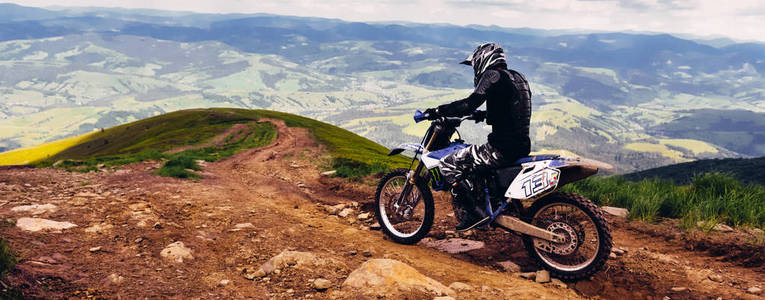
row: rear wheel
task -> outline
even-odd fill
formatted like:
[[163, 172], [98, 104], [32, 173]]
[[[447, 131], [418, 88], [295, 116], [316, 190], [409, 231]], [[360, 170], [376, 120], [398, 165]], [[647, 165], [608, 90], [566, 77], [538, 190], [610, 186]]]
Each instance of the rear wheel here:
[[554, 277], [567, 280], [575, 280], [587, 278], [602, 268], [611, 252], [612, 244], [612, 239], [610, 231], [603, 214], [597, 206], [589, 200], [579, 195], [570, 193], [553, 193], [537, 201], [529, 208], [528, 213], [531, 218], [531, 224], [564, 236], [566, 241], [559, 243], [551, 242], [528, 236], [524, 236], [523, 241], [527, 250], [539, 265], [551, 272]]
[[406, 244], [415, 244], [427, 235], [433, 223], [434, 213], [434, 205], [432, 195], [428, 186], [422, 182], [408, 183], [407, 176], [409, 169], [395, 169], [387, 174], [379, 183], [375, 197], [376, 217], [384, 233], [397, 243]]

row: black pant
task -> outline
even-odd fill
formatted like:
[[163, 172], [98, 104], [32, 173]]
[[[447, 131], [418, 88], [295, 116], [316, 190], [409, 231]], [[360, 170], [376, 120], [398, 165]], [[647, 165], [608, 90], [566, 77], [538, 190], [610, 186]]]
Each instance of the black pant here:
[[453, 184], [457, 181], [466, 180], [467, 175], [480, 169], [495, 169], [512, 163], [517, 157], [510, 157], [511, 160], [505, 159], [504, 155], [497, 149], [488, 143], [480, 145], [472, 145], [442, 158], [441, 172], [448, 184]]

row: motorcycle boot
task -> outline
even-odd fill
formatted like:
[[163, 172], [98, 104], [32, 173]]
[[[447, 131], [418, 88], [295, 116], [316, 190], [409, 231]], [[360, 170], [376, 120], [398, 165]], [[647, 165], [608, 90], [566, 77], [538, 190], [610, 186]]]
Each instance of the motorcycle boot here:
[[476, 201], [476, 197], [471, 184], [465, 180], [464, 180], [454, 185], [452, 189], [453, 203], [455, 215], [458, 219], [459, 223], [456, 227], [456, 232], [463, 232], [469, 230], [486, 222], [489, 218], [486, 212], [477, 205]]

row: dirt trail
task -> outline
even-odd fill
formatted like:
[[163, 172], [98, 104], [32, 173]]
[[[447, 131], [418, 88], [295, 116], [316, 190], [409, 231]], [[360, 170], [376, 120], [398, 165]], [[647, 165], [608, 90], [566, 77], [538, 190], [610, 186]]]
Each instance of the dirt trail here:
[[[459, 299], [564, 299], [599, 296], [606, 298], [661, 298], [669, 295], [672, 299], [757, 298], [743, 289], [764, 283], [762, 269], [738, 267], [735, 262], [725, 262], [654, 236], [640, 233], [619, 220], [614, 224], [615, 245], [629, 250], [623, 256], [610, 260], [605, 269], [589, 280], [568, 284], [568, 289], [552, 284], [542, 285], [499, 270], [495, 261], [512, 260], [525, 271], [537, 270], [529, 261], [518, 238], [500, 231], [476, 232], [462, 237], [484, 241], [487, 247], [460, 254], [447, 254], [421, 245], [405, 246], [386, 241], [379, 231], [370, 230], [362, 220], [327, 215], [323, 204], [360, 202], [356, 214], [371, 210], [373, 187], [320, 176], [314, 162], [326, 159], [321, 148], [301, 129], [286, 127], [282, 121], [271, 120], [276, 126], [279, 138], [271, 145], [242, 152], [230, 158], [204, 166], [203, 179], [197, 182], [158, 177], [149, 173], [158, 166], [152, 162], [126, 166], [117, 171], [81, 174], [51, 169], [0, 169], [0, 218], [16, 220], [31, 216], [74, 223], [79, 226], [59, 232], [25, 232], [3, 220], [2, 234], [19, 254], [20, 261], [8, 281], [31, 297], [180, 298], [330, 299], [352, 297], [339, 287], [349, 273], [369, 258], [390, 258], [402, 261], [445, 285], [458, 281], [474, 286], [473, 291], [459, 293]], [[286, 270], [254, 281], [243, 277], [243, 270], [252, 270], [285, 249], [311, 252], [335, 260], [336, 264], [309, 270]], [[431, 238], [445, 238], [454, 225], [445, 195], [437, 195], [437, 220]], [[190, 249], [193, 257], [180, 263], [163, 258], [160, 254], [165, 247], [178, 240]], [[31, 204], [54, 204], [56, 211], [20, 212], [10, 208]], [[309, 282], [318, 277], [329, 279], [333, 286], [326, 291], [316, 292]], [[706, 280], [708, 270], [723, 277], [720, 283]], [[672, 292], [671, 287], [687, 287], [686, 291]]]

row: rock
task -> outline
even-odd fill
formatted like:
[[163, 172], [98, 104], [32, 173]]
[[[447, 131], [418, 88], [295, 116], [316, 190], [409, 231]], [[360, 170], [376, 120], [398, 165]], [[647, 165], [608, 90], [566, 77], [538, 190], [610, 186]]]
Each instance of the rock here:
[[98, 247], [93, 247], [89, 249], [89, 252], [97, 252], [101, 250], [103, 248], [100, 246], [96, 246]]
[[457, 300], [453, 297], [449, 296], [441, 296], [437, 297], [434, 297], [433, 300]]
[[467, 284], [460, 282], [454, 282], [448, 286], [451, 289], [458, 292], [468, 292], [473, 290], [474, 288], [471, 286]]
[[351, 201], [350, 206], [353, 208], [357, 208], [359, 207], [359, 203], [356, 201]]
[[243, 223], [237, 224], [231, 229], [228, 231], [235, 232], [240, 231], [244, 229], [249, 229], [254, 228], [254, 226], [253, 224], [248, 222], [249, 223]]
[[242, 270], [243, 276], [245, 278], [249, 280], [254, 280], [255, 278], [259, 278], [265, 276], [266, 272], [261, 268], [257, 269], [259, 270], [252, 271], [246, 268]]
[[185, 247], [184, 243], [179, 241], [175, 242], [170, 244], [161, 251], [160, 255], [164, 258], [171, 260], [178, 263], [182, 263], [185, 260], [194, 260], [191, 249]]
[[109, 281], [110, 281], [115, 284], [119, 284], [123, 282], [124, 281], [124, 277], [119, 275], [115, 273], [113, 273], [108, 276]]
[[730, 232], [734, 231], [734, 229], [726, 224], [718, 223], [713, 227], [713, 231], [714, 230], [722, 232]]
[[445, 296], [456, 296], [455, 292], [437, 281], [422, 274], [415, 269], [399, 261], [390, 259], [372, 259], [365, 262], [358, 268], [349, 275], [342, 285], [344, 289], [354, 292], [371, 296], [386, 295], [394, 296], [397, 295], [412, 295], [423, 294], [419, 297], [413, 295], [412, 298], [420, 298], [426, 295]]
[[751, 294], [758, 295], [761, 293], [762, 293], [762, 289], [758, 287], [751, 287], [747, 289], [747, 293]]
[[618, 256], [622, 256], [626, 251], [622, 249], [614, 247], [613, 249], [612, 247], [612, 253], [616, 254]]
[[546, 283], [551, 281], [550, 275], [549, 271], [545, 270], [540, 270], [536, 272], [535, 281], [538, 283]]
[[609, 255], [609, 259], [616, 259], [619, 257], [613, 252], [612, 251]]
[[522, 278], [530, 280], [535, 280], [536, 276], [536, 272], [524, 272], [526, 273], [521, 273], [518, 275]]
[[111, 230], [114, 226], [110, 224], [95, 224], [83, 230], [86, 232], [89, 233], [102, 233]]
[[37, 204], [33, 204], [31, 205], [18, 206], [11, 208], [11, 211], [16, 212], [24, 212], [29, 213], [33, 215], [37, 215], [45, 213], [52, 213], [58, 210], [57, 206], [50, 204], [45, 204], [41, 205]]
[[298, 182], [297, 185], [297, 187], [302, 188], [307, 188], [309, 187], [305, 184], [301, 182]]
[[381, 228], [380, 224], [376, 222], [373, 224], [372, 224], [369, 226], [370, 230], [380, 230]]
[[358, 221], [359, 220], [365, 220], [369, 218], [370, 214], [368, 213], [362, 213], [357, 216]]
[[[312, 253], [308, 252], [290, 251], [286, 250], [273, 257], [263, 264], [257, 272], [256, 276], [261, 277], [271, 273], [278, 269], [290, 266], [299, 269], [312, 269], [318, 266], [333, 265], [342, 265], [342, 262], [334, 261], [336, 260], [322, 258]], [[263, 275], [259, 276], [261, 271], [263, 271]]]
[[323, 278], [318, 278], [313, 281], [313, 285], [316, 290], [322, 291], [327, 289], [331, 287], [332, 283], [331, 281]]
[[552, 278], [551, 281], [553, 285], [558, 287], [561, 288], [566, 288], [568, 287], [567, 284], [560, 280], [556, 278]]
[[33, 232], [35, 232], [47, 230], [54, 231], [54, 232], [72, 228], [78, 225], [68, 222], [60, 222], [46, 219], [38, 218], [34, 218], [24, 217], [16, 220], [16, 226], [22, 230]]
[[325, 209], [330, 215], [334, 215], [336, 214], [345, 208], [345, 204], [341, 204], [343, 203], [332, 206], [326, 206]]
[[683, 292], [688, 290], [688, 288], [686, 287], [672, 287], [670, 290], [673, 292]]
[[350, 215], [353, 211], [353, 209], [349, 208], [344, 208], [337, 214], [339, 217], [344, 218]]
[[601, 206], [601, 210], [611, 215], [619, 217], [626, 218], [629, 212], [627, 209], [607, 206], [603, 206], [602, 208]]
[[520, 272], [521, 268], [518, 265], [511, 261], [501, 261], [503, 262], [498, 262], [497, 265], [501, 267], [505, 272], [511, 273], [515, 273]]
[[484, 242], [480, 241], [471, 240], [458, 238], [448, 238], [450, 239], [438, 240], [422, 240], [423, 245], [445, 252], [454, 254], [455, 253], [461, 253], [483, 248], [485, 246]]
[[219, 284], [221, 286], [225, 286], [229, 284], [230, 282], [230, 280], [226, 279], [224, 279], [220, 281]]
[[708, 275], [709, 280], [720, 283], [721, 282], [723, 282], [723, 276], [718, 274], [712, 274]]
[[335, 170], [332, 170], [328, 171], [320, 173], [321, 176], [326, 176], [328, 177], [333, 175], [336, 174], [337, 171]]

